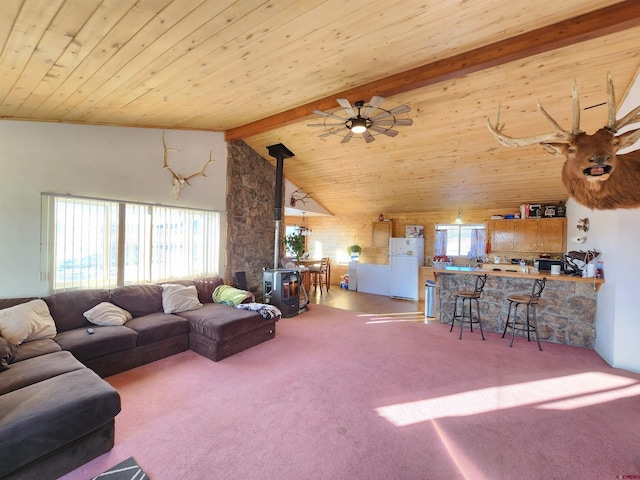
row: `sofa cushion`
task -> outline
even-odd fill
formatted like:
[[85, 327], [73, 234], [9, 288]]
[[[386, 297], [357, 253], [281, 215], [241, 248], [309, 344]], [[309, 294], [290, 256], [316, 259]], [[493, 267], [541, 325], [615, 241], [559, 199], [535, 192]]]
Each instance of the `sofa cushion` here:
[[58, 352], [62, 350], [59, 344], [52, 339], [42, 339], [25, 342], [18, 346], [17, 352], [15, 356], [15, 362], [18, 362], [41, 355], [45, 355], [49, 353]]
[[96, 358], [116, 352], [134, 348], [137, 342], [137, 333], [133, 330], [125, 326], [104, 326], [106, 327], [95, 326], [93, 334], [88, 333], [86, 328], [75, 329], [59, 333], [54, 340], [65, 350], [70, 352], [80, 361]]
[[180, 316], [159, 312], [134, 318], [126, 323], [126, 327], [130, 328], [138, 333], [137, 345], [139, 346], [153, 343], [173, 337], [177, 335], [184, 334], [189, 332], [189, 321]]
[[193, 280], [193, 284], [196, 288], [198, 292], [198, 297], [201, 303], [212, 303], [213, 301], [212, 297], [214, 292], [217, 287], [224, 284], [224, 281], [221, 277], [217, 276], [215, 277], [210, 277], [195, 279]]
[[148, 285], [129, 285], [117, 287], [110, 292], [110, 301], [116, 305], [131, 313], [134, 318], [148, 314], [162, 311], [162, 287], [159, 285]]
[[177, 313], [197, 309], [203, 306], [198, 299], [196, 287], [193, 285], [188, 286], [179, 284], [162, 284], [162, 300], [164, 313]]
[[36, 299], [31, 301], [0, 310], [0, 335], [13, 344], [18, 345], [24, 341], [35, 340], [43, 338], [53, 338], [56, 334], [56, 326], [46, 303], [40, 299]]
[[106, 425], [119, 413], [121, 406], [118, 392], [88, 368], [81, 368], [36, 383], [0, 396], [0, 412], [2, 412], [2, 426], [0, 432], [0, 478]]
[[192, 330], [208, 338], [219, 341], [223, 341], [231, 339], [263, 326], [269, 322], [261, 317], [258, 313], [246, 310], [243, 310], [223, 304], [213, 303], [209, 303], [204, 305], [201, 309], [180, 313], [180, 315], [188, 319]]
[[56, 324], [58, 333], [78, 328], [91, 326], [85, 318], [83, 313], [101, 303], [109, 300], [109, 291], [102, 289], [88, 289], [57, 293], [43, 298], [49, 307], [50, 312]]
[[0, 378], [0, 396], [7, 393], [74, 370], [85, 368], [83, 364], [81, 363], [68, 352], [59, 351], [57, 352], [40, 356], [14, 363], [10, 367], [8, 371], [4, 372]]
[[123, 325], [127, 321], [132, 319], [132, 315], [127, 311], [110, 302], [102, 302], [84, 313], [84, 317], [92, 323], [101, 326], [106, 326]]

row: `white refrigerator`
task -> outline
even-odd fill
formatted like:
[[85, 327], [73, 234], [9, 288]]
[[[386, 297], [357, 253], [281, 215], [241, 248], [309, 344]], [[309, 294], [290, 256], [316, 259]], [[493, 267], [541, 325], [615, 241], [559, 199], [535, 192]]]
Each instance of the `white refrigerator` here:
[[420, 266], [422, 266], [424, 258], [424, 238], [391, 238], [389, 248], [390, 277], [389, 278], [389, 296], [394, 297], [409, 299], [417, 301], [419, 298], [419, 287], [418, 283]]

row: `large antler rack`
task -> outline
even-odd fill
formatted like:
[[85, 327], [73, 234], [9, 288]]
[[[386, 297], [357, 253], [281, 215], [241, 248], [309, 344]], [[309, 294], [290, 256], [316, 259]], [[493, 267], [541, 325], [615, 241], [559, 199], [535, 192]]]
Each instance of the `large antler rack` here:
[[162, 141], [164, 152], [164, 163], [163, 168], [169, 171], [172, 176], [172, 189], [174, 194], [174, 198], [178, 200], [182, 188], [185, 184], [191, 186], [190, 180], [195, 177], [200, 176], [207, 177], [206, 170], [209, 165], [214, 162], [211, 150], [209, 160], [204, 165], [200, 171], [191, 175], [184, 177], [174, 171], [168, 164], [168, 153], [171, 151], [179, 151], [178, 149], [167, 147], [165, 141], [164, 130], [162, 136]]
[[[624, 127], [632, 124], [640, 122], [640, 106], [637, 107], [622, 118], [616, 121], [616, 109], [614, 89], [611, 75], [608, 73], [608, 97], [609, 111], [607, 127], [615, 133]], [[640, 129], [636, 129], [634, 133], [628, 137], [625, 143], [632, 144], [640, 138]]]
[[[550, 150], [555, 150], [547, 144], [569, 144], [582, 132], [579, 127], [580, 121], [580, 109], [577, 84], [574, 79], [572, 91], [572, 112], [573, 116], [572, 127], [570, 131], [564, 129], [546, 112], [538, 99], [537, 108], [544, 117], [554, 128], [556, 132], [534, 136], [518, 138], [508, 136], [503, 133], [504, 124], [500, 124], [500, 104], [498, 108], [495, 124], [491, 123], [490, 119], [487, 119], [488, 128], [496, 140], [503, 145], [509, 147], [518, 147], [539, 144]], [[608, 118], [606, 128], [615, 134], [621, 129], [626, 126], [640, 121], [640, 106], [639, 106], [619, 120], [616, 120], [616, 103], [612, 76], [608, 73], [607, 78], [608, 102]], [[625, 144], [632, 144], [640, 138], [640, 128], [625, 136]]]
[[498, 106], [495, 125], [491, 123], [490, 119], [487, 119], [488, 128], [497, 141], [507, 147], [518, 147], [536, 144], [559, 143], [569, 143], [581, 132], [579, 128], [580, 120], [580, 107], [576, 83], [574, 80], [572, 94], [572, 104], [573, 116], [572, 127], [570, 131], [563, 129], [546, 111], [539, 100], [537, 102], [537, 108], [543, 116], [554, 128], [556, 132], [528, 137], [516, 138], [505, 135], [502, 131], [505, 125], [500, 123], [500, 103]]

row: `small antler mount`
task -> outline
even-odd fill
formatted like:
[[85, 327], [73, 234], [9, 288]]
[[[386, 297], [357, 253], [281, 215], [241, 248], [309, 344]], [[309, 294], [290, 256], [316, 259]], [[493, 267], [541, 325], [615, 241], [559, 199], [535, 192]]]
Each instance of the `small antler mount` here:
[[172, 176], [172, 189], [173, 195], [176, 200], [179, 198], [182, 188], [186, 185], [191, 186], [190, 180], [195, 177], [200, 176], [207, 177], [206, 170], [209, 165], [214, 162], [211, 150], [209, 158], [200, 171], [187, 176], [183, 176], [175, 172], [168, 164], [168, 156], [169, 152], [179, 152], [178, 149], [167, 147], [165, 140], [165, 133], [163, 130], [162, 137], [162, 143], [164, 151], [164, 161], [163, 168], [169, 171]]
[[299, 189], [295, 191], [291, 194], [290, 201], [290, 205], [292, 208], [296, 208], [296, 204], [302, 201], [303, 205], [307, 205], [305, 199], [310, 198], [311, 193], [305, 193], [301, 190], [303, 189]]

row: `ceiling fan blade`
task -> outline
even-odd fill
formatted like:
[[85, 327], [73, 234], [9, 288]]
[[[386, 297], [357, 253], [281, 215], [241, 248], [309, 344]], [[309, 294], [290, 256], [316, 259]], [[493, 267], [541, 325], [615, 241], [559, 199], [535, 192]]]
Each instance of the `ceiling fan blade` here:
[[319, 115], [324, 116], [330, 118], [337, 119], [343, 121], [347, 120], [337, 115], [319, 110], [313, 110], [313, 113]]
[[376, 125], [387, 125], [392, 126], [396, 125], [401, 126], [410, 126], [414, 123], [412, 119], [384, 119], [382, 120], [378, 120], [374, 121], [375, 126]]
[[338, 98], [337, 101], [339, 105], [343, 108], [349, 117], [349, 118], [353, 118], [356, 117], [356, 114], [348, 100], [343, 98]]
[[378, 127], [374, 126], [370, 126], [369, 129], [388, 136], [395, 137], [399, 132], [395, 130], [393, 130], [389, 128]]
[[368, 106], [364, 107], [362, 115], [364, 118], [368, 118], [373, 112], [378, 109], [381, 104], [385, 101], [384, 97], [377, 96], [373, 96], [370, 101]]
[[345, 132], [343, 131], [347, 130], [351, 131], [346, 127], [345, 127], [338, 129], [330, 130], [318, 136], [321, 137], [327, 137], [331, 135], [337, 134], [340, 135], [340, 132]]
[[344, 122], [340, 123], [327, 123], [311, 124], [307, 124], [308, 127], [331, 127], [344, 126]]
[[369, 131], [365, 131], [362, 135], [367, 143], [371, 143], [372, 142], [376, 139], [375, 138]]
[[370, 120], [375, 120], [387, 117], [393, 115], [404, 113], [406, 113], [410, 111], [410, 107], [406, 105], [400, 105], [402, 106], [395, 107], [388, 111], [381, 113], [370, 118]]
[[350, 130], [341, 141], [340, 143], [348, 143], [352, 137], [353, 136], [353, 132], [351, 131]]

